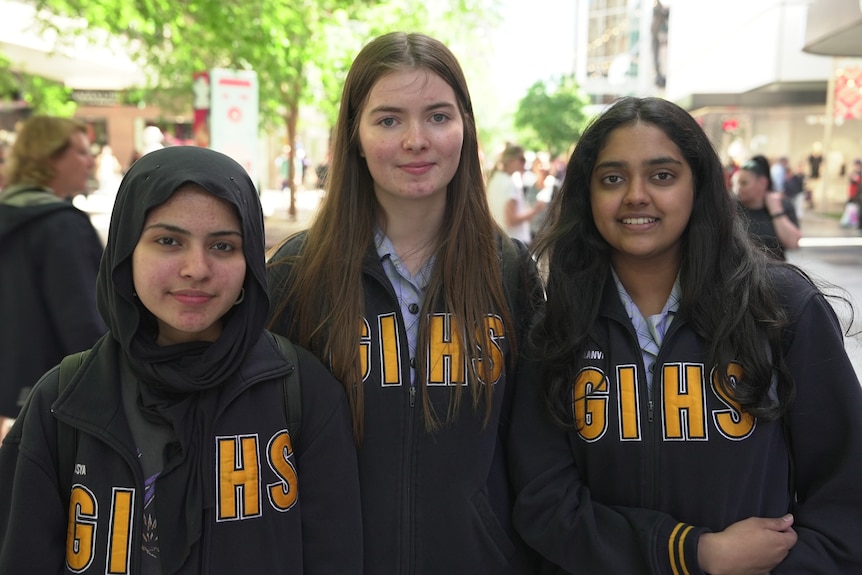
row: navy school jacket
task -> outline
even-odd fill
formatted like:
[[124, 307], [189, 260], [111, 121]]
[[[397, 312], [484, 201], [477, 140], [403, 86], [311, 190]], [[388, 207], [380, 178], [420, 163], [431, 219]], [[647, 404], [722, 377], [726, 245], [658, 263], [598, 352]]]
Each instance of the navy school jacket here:
[[582, 424], [577, 432], [566, 432], [551, 424], [540, 398], [541, 364], [534, 361], [522, 370], [515, 402], [512, 446], [514, 479], [519, 492], [514, 514], [516, 526], [527, 541], [544, 555], [570, 573], [645, 575], [703, 574], [697, 562], [697, 538], [706, 531], [718, 531], [751, 516], [780, 517], [791, 511], [799, 539], [784, 561], [771, 571], [772, 575], [826, 575], [862, 573], [862, 415], [862, 389], [844, 349], [842, 333], [834, 311], [814, 287], [794, 271], [777, 269], [776, 284], [792, 321], [784, 336], [788, 368], [796, 383], [796, 397], [784, 421], [763, 422], [746, 414], [713, 383], [710, 366], [705, 365], [705, 345], [681, 316], [675, 318], [665, 338], [656, 363], [652, 393], [648, 394], [639, 344], [612, 282], [608, 284], [588, 360], [573, 382], [574, 411]]

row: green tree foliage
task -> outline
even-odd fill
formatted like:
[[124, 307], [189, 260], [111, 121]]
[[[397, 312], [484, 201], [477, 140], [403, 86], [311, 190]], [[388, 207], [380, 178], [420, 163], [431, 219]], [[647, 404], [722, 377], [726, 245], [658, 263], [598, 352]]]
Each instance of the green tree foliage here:
[[521, 142], [527, 148], [549, 152], [553, 156], [567, 151], [578, 139], [587, 119], [584, 110], [585, 106], [589, 104], [589, 100], [581, 91], [572, 74], [545, 81], [540, 81], [533, 84], [518, 104], [513, 123], [521, 132]]
[[77, 105], [71, 100], [71, 91], [60, 83], [36, 76], [13, 72], [8, 60], [0, 56], [0, 102], [12, 101], [14, 97], [20, 96], [35, 113], [40, 114], [64, 116], [72, 116]]
[[[59, 41], [85, 38], [107, 45], [121, 41], [148, 74], [148, 85], [136, 88], [134, 97], [172, 113], [187, 111], [191, 98], [193, 74], [216, 68], [256, 71], [258, 77], [261, 127], [267, 133], [283, 125], [286, 140], [294, 153], [301, 104], [315, 106], [332, 124], [337, 112], [344, 78], [355, 54], [373, 37], [392, 30], [418, 31], [434, 35], [451, 46], [468, 70], [489, 57], [472, 47], [482, 38], [481, 28], [496, 21], [496, 0], [223, 0], [33, 0], [46, 28], [57, 33]], [[291, 213], [295, 213], [293, 198], [294, 173], [287, 174], [291, 187]], [[291, 156], [288, 166], [291, 173], [296, 165]]]
[[[325, 45], [324, 24], [332, 13], [354, 6], [361, 6], [370, 0], [256, 0], [193, 0], [185, 3], [168, 0], [38, 0], [38, 7], [44, 13], [69, 17], [76, 25], [70, 29], [69, 21], [63, 21], [63, 30], [57, 29], [56, 19], [46, 19], [45, 24], [67, 37], [91, 35], [93, 29], [104, 31], [112, 38], [123, 38], [149, 75], [149, 85], [144, 87], [146, 101], [169, 111], [188, 109], [193, 73], [218, 68], [255, 71], [258, 77], [261, 126], [266, 131], [283, 124], [293, 154], [300, 106], [306, 85], [306, 64], [317, 60]], [[291, 213], [295, 213], [293, 176], [290, 172], [291, 192]], [[288, 165], [292, 173], [295, 164], [292, 157]]]
[[493, 47], [482, 42], [488, 30], [500, 22], [499, 0], [383, 0], [376, 2], [366, 2], [333, 13], [323, 28], [327, 40], [324, 57], [316, 64], [322, 64], [316, 71], [322, 89], [315, 104], [326, 116], [332, 126], [337, 115], [344, 80], [353, 58], [370, 39], [393, 30], [425, 33], [443, 41], [459, 59], [472, 89], [487, 79], [487, 62], [492, 56]]

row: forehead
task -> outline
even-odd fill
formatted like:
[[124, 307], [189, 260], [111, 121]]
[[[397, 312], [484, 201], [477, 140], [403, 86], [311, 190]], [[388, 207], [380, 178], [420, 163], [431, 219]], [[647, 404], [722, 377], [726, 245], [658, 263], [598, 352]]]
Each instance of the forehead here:
[[748, 181], [757, 179], [759, 178], [766, 179], [766, 176], [761, 175], [754, 171], [745, 169], [740, 169], [738, 176], [739, 179]]
[[682, 161], [687, 166], [682, 153], [676, 143], [668, 137], [662, 129], [650, 123], [640, 122], [621, 126], [610, 132], [603, 146], [599, 151], [596, 163], [610, 161], [631, 164], [638, 164], [660, 157], [667, 157]]
[[386, 106], [396, 103], [401, 107], [405, 107], [411, 104], [422, 106], [430, 102], [444, 102], [456, 105], [455, 93], [451, 86], [441, 77], [427, 68], [411, 68], [393, 71], [379, 78], [372, 87], [367, 101], [366, 110], [371, 111], [381, 106]]
[[72, 146], [79, 148], [89, 148], [89, 141], [85, 133], [79, 130], [74, 130], [70, 135], [68, 140]]
[[211, 193], [198, 184], [188, 183], [181, 186], [163, 203], [152, 208], [148, 215], [148, 219], [168, 214], [185, 217], [194, 218], [200, 216], [203, 211], [228, 217], [235, 221], [238, 221], [237, 211], [232, 203]]

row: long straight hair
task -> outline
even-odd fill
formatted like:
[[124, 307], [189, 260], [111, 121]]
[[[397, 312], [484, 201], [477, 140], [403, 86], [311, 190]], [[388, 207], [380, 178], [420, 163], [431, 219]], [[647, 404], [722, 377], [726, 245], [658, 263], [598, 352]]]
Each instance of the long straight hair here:
[[[436, 260], [420, 320], [417, 365], [427, 365], [428, 313], [442, 309], [453, 314], [458, 321], [461, 348], [468, 365], [467, 381], [476, 409], [484, 403], [484, 420], [487, 425], [491, 414], [494, 383], [489, 380], [493, 367], [487, 334], [476, 333], [489, 312], [502, 316], [511, 350], [515, 335], [502, 284], [497, 242], [498, 228], [490, 214], [485, 195], [473, 109], [464, 74], [454, 54], [440, 42], [426, 35], [395, 32], [376, 38], [361, 50], [348, 72], [330, 150], [331, 161], [326, 184], [326, 194], [307, 233], [300, 254], [290, 261], [274, 261], [269, 265], [293, 265], [285, 298], [276, 306], [273, 321], [285, 314], [293, 337], [327, 363], [348, 392], [356, 438], [360, 441], [363, 433], [364, 400], [359, 341], [360, 320], [364, 315], [363, 262], [372, 246], [374, 229], [383, 216], [374, 193], [374, 181], [359, 150], [359, 120], [372, 88], [381, 78], [396, 71], [422, 69], [440, 77], [454, 90], [464, 127], [464, 136], [459, 165], [447, 189], [446, 208], [434, 251]], [[425, 372], [419, 371], [426, 429], [435, 430], [443, 420], [449, 420], [459, 411], [463, 385], [452, 386], [445, 419], [436, 413], [428, 396]]]
[[[663, 131], [678, 147], [693, 173], [694, 199], [690, 220], [681, 237], [680, 281], [682, 292], [678, 316], [683, 317], [707, 343], [707, 365], [716, 366], [720, 386], [749, 413], [767, 420], [778, 418], [793, 398], [795, 389], [783, 357], [781, 335], [787, 320], [777, 298], [769, 270], [772, 263], [752, 245], [725, 182], [721, 162], [705, 133], [687, 111], [664, 99], [627, 97], [619, 100], [593, 121], [578, 142], [569, 161], [564, 182], [552, 202], [546, 226], [531, 247], [547, 274], [547, 308], [530, 339], [548, 366], [550, 377], [544, 382], [546, 404], [555, 420], [562, 425], [572, 425], [571, 411], [565, 409], [560, 400], [584, 361], [584, 354], [599, 313], [602, 294], [609, 276], [611, 248], [598, 231], [593, 219], [590, 198], [590, 179], [599, 154], [613, 130], [637, 123], [647, 123]], [[733, 362], [744, 366], [744, 376], [732, 386], [728, 373]], [[769, 396], [774, 373], [777, 377], [777, 400]]]

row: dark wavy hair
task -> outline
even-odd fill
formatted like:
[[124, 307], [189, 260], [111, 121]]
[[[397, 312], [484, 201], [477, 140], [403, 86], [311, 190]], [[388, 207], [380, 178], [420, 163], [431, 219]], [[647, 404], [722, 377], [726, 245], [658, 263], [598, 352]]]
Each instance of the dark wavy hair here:
[[[680, 282], [682, 291], [678, 317], [684, 317], [708, 346], [708, 365], [718, 367], [720, 385], [748, 413], [769, 420], [779, 418], [792, 399], [795, 388], [783, 359], [781, 337], [787, 318], [778, 301], [769, 270], [770, 262], [753, 245], [737, 212], [735, 201], [727, 189], [721, 162], [704, 131], [687, 111], [664, 99], [627, 97], [620, 99], [594, 120], [580, 138], [568, 163], [564, 183], [553, 199], [546, 225], [531, 247], [545, 273], [547, 295], [546, 310], [529, 335], [532, 352], [540, 354], [550, 376], [544, 380], [546, 403], [555, 421], [562, 425], [572, 425], [571, 404], [560, 401], [580, 369], [599, 310], [603, 291], [610, 280], [611, 249], [594, 224], [590, 200], [590, 181], [597, 158], [613, 131], [637, 123], [647, 123], [663, 131], [678, 147], [693, 173], [694, 199], [690, 220], [681, 238]], [[744, 366], [744, 376], [732, 385], [727, 371], [732, 362]], [[775, 373], [777, 377], [777, 400], [768, 393]]]

